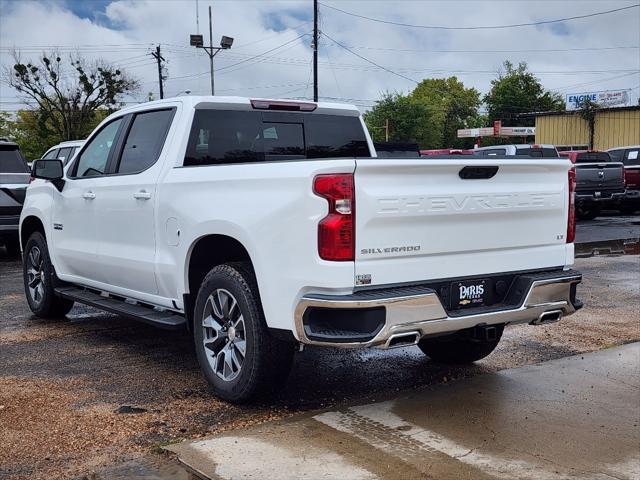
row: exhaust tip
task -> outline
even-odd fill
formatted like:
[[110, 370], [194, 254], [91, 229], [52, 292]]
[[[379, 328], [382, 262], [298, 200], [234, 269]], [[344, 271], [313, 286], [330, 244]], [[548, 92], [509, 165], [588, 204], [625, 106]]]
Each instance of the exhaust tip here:
[[389, 337], [389, 339], [385, 342], [384, 347], [386, 349], [403, 347], [408, 346], [412, 346], [417, 344], [422, 336], [420, 332], [416, 331], [407, 332], [395, 334]]
[[530, 323], [532, 325], [540, 325], [545, 324], [554, 323], [561, 320], [563, 314], [561, 310], [555, 310], [553, 311], [545, 312], [541, 314], [538, 318]]

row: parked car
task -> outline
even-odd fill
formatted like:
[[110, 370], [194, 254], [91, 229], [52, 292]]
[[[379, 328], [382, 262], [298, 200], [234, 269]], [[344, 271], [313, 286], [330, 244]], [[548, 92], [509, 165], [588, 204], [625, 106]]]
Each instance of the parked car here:
[[42, 157], [44, 159], [58, 159], [62, 160], [63, 164], [67, 165], [75, 155], [80, 148], [84, 145], [85, 141], [83, 140], [74, 140], [72, 141], [68, 141], [62, 142], [49, 149]]
[[557, 321], [583, 306], [575, 294], [582, 275], [573, 269], [575, 225], [573, 205], [574, 173], [567, 159], [549, 158], [542, 169], [538, 159], [493, 157], [489, 166], [479, 165], [477, 159], [458, 155], [426, 162], [420, 158], [375, 158], [376, 153], [358, 108], [350, 105], [222, 97], [186, 96], [141, 104], [112, 114], [99, 125], [64, 172], [61, 160], [37, 160], [21, 218], [25, 292], [30, 309], [39, 317], [65, 315], [76, 301], [168, 328], [188, 328], [193, 334], [197, 357], [206, 378], [220, 398], [243, 402], [284, 382], [296, 349], [306, 345], [349, 348], [417, 346], [435, 362], [461, 363], [477, 361], [494, 351], [506, 326], [521, 323], [537, 325]]
[[9, 254], [13, 255], [20, 253], [18, 234], [18, 229], [20, 214], [25, 196], [26, 189], [29, 183], [30, 174], [28, 166], [17, 144], [5, 139], [0, 139], [0, 244], [4, 244]]
[[582, 151], [564, 151], [559, 154], [568, 158], [575, 164], [576, 178], [576, 214], [578, 219], [591, 220], [600, 215], [602, 208], [618, 208], [619, 202], [625, 198], [625, 185], [623, 164], [619, 162], [614, 162], [607, 152], [584, 150]]
[[420, 155], [423, 156], [450, 155], [472, 155], [475, 150], [461, 149], [452, 149], [446, 148], [448, 149], [432, 149], [420, 150]]
[[518, 156], [524, 156], [542, 158], [555, 158], [559, 156], [557, 150], [554, 145], [544, 144], [536, 144], [532, 145], [528, 144], [511, 144], [509, 145], [501, 145], [481, 147], [473, 150], [473, 154], [479, 156], [493, 156], [497, 155]]
[[619, 208], [622, 213], [630, 215], [640, 210], [640, 145], [632, 146], [614, 148], [607, 151], [613, 160], [621, 162], [624, 164], [626, 191], [626, 196], [620, 203]]

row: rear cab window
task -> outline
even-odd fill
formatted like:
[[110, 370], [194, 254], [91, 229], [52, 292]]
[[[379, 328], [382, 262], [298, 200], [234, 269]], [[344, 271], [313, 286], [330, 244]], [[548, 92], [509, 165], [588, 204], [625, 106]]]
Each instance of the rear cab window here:
[[585, 163], [596, 163], [611, 162], [611, 158], [608, 152], [586, 152], [584, 153], [580, 153], [576, 155], [576, 159], [575, 164]]
[[210, 109], [199, 109], [195, 112], [183, 166], [197, 166], [238, 163], [252, 163], [266, 161], [279, 161], [330, 158], [340, 158], [371, 157], [363, 128], [359, 117], [310, 113], [243, 111], [230, 111]]
[[17, 145], [0, 145], [0, 173], [29, 173], [29, 168]]

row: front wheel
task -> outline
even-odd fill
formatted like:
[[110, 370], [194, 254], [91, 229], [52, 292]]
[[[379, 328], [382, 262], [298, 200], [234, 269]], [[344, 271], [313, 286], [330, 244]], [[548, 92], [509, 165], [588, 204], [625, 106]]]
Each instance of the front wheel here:
[[486, 357], [495, 350], [501, 338], [504, 329], [504, 325], [495, 325], [495, 334], [490, 338], [479, 338], [475, 333], [473, 329], [460, 331], [455, 333], [438, 337], [424, 338], [419, 341], [418, 345], [421, 350], [435, 362], [450, 364], [460, 364], [471, 363]]
[[64, 317], [71, 309], [74, 302], [60, 297], [55, 294], [52, 281], [54, 277], [53, 268], [49, 256], [46, 240], [41, 233], [35, 232], [29, 238], [25, 246], [23, 258], [23, 275], [25, 292], [30, 309], [37, 317], [48, 318]]
[[206, 276], [198, 292], [194, 315], [194, 340], [198, 361], [206, 379], [218, 396], [230, 402], [241, 403], [275, 390], [284, 383], [291, 367], [294, 353], [294, 344], [280, 340], [271, 335], [266, 325], [253, 272], [247, 264], [225, 264], [214, 267]]

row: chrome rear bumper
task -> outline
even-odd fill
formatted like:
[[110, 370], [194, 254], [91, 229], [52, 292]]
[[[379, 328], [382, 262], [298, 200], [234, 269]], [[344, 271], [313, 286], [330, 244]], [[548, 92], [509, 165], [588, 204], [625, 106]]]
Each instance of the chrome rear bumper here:
[[[447, 312], [435, 291], [425, 287], [408, 287], [377, 292], [373, 291], [357, 293], [342, 296], [310, 295], [303, 297], [298, 304], [295, 313], [296, 332], [300, 343], [346, 348], [373, 347], [390, 348], [393, 339], [404, 333], [420, 337], [457, 331], [482, 325], [531, 323], [530, 324], [550, 323], [575, 312], [582, 305], [575, 298], [575, 288], [572, 293], [572, 286], [581, 282], [582, 275], [575, 271], [566, 271], [532, 281], [519, 306], [478, 312], [459, 312], [455, 314]], [[351, 310], [351, 309], [385, 307], [385, 319], [384, 324], [374, 337], [366, 341], [346, 342], [318, 341], [308, 338], [304, 325], [305, 312], [310, 308]]]

